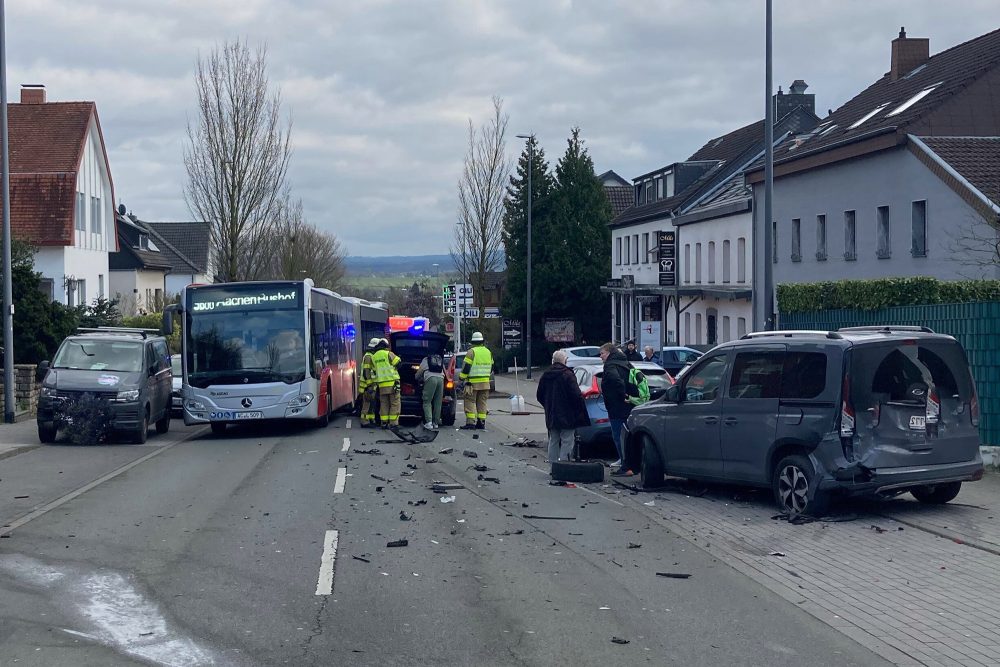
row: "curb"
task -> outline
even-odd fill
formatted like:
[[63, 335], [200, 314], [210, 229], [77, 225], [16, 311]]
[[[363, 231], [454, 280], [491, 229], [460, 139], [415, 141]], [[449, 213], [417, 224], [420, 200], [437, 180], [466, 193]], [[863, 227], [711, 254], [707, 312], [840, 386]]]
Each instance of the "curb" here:
[[12, 457], [25, 452], [41, 447], [41, 444], [28, 445], [16, 446], [5, 451], [0, 452], [0, 460]]

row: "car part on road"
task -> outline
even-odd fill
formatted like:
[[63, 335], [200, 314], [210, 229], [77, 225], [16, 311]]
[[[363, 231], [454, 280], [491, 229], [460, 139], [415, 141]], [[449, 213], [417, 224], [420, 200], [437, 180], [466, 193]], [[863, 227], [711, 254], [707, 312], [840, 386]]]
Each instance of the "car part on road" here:
[[408, 547], [408, 539], [399, 539], [401, 540], [392, 541], [388, 542], [386, 546], [389, 548], [402, 547]]
[[456, 496], [446, 496], [441, 498], [440, 502], [443, 504], [451, 503], [455, 502], [456, 498]]
[[604, 466], [599, 462], [583, 462], [561, 461], [553, 461], [551, 464], [551, 477], [556, 480], [584, 483], [604, 482]]
[[486, 477], [481, 474], [477, 475], [477, 481], [482, 481], [491, 482], [497, 484], [501, 483], [500, 479], [495, 477]]
[[656, 576], [667, 578], [678, 579], [688, 579], [693, 575], [686, 573], [658, 572], [656, 572]]
[[369, 449], [354, 449], [351, 453], [360, 454], [377, 455], [381, 455], [382, 451], [376, 448]]
[[617, 637], [612, 637], [610, 642], [621, 645], [629, 644], [630, 640], [625, 639]]
[[560, 516], [556, 516], [534, 515], [526, 514], [521, 517], [527, 519], [533, 519], [556, 520], [576, 520], [576, 517]]
[[430, 490], [437, 492], [443, 492], [451, 490], [463, 489], [465, 487], [463, 485], [455, 483], [451, 483], [433, 482]]
[[478, 458], [478, 453], [472, 450], [464, 450], [463, 452], [463, 456], [470, 458]]
[[353, 555], [352, 554], [352, 558], [359, 561], [366, 563], [372, 562], [368, 559], [361, 556]]

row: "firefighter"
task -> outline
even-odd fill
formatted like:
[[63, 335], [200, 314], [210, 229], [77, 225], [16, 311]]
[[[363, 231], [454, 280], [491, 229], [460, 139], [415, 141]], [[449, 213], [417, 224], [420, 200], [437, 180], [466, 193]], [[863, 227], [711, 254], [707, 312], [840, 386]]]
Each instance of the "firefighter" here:
[[487, 402], [490, 390], [490, 379], [493, 363], [492, 354], [484, 344], [484, 339], [482, 333], [477, 331], [471, 336], [471, 346], [465, 357], [459, 377], [465, 382], [464, 395], [464, 406], [466, 418], [466, 424], [461, 428], [466, 430], [477, 429], [485, 429], [485, 423], [487, 415]]
[[366, 351], [362, 358], [361, 371], [359, 379], [359, 391], [361, 395], [361, 409], [360, 420], [362, 428], [367, 428], [375, 425], [376, 397], [377, 385], [375, 381], [375, 371], [372, 359], [372, 355], [380, 342], [378, 337], [373, 337], [370, 341]]
[[398, 421], [401, 408], [400, 385], [400, 377], [396, 367], [400, 363], [400, 358], [388, 349], [390, 343], [384, 338], [380, 338], [375, 351], [372, 355], [372, 362], [374, 370], [374, 381], [378, 388], [379, 412], [383, 428], [394, 428], [398, 425]]

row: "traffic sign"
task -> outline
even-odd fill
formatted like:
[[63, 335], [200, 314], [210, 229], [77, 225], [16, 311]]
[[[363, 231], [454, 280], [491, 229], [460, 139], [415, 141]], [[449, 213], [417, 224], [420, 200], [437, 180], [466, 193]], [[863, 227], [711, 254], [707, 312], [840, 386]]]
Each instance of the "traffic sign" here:
[[520, 345], [522, 341], [522, 335], [523, 327], [520, 319], [504, 318], [502, 321], [502, 343], [507, 350]]
[[658, 238], [659, 262], [659, 279], [658, 284], [661, 286], [676, 286], [676, 280], [677, 263], [676, 256], [676, 230], [662, 230], [657, 232]]
[[483, 317], [486, 319], [496, 319], [500, 318], [500, 311], [499, 307], [485, 307], [483, 310]]

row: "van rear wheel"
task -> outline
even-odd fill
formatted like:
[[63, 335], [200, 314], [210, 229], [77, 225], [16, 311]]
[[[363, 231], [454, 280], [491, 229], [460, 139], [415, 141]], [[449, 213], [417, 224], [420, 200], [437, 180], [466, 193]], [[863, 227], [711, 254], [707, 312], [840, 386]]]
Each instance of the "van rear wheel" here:
[[642, 446], [641, 473], [640, 482], [643, 489], [655, 489], [663, 486], [665, 479], [663, 465], [659, 453], [656, 449], [651, 439], [647, 437], [643, 437], [641, 442]]
[[774, 469], [772, 480], [772, 487], [776, 503], [782, 511], [790, 516], [802, 515], [821, 516], [827, 510], [829, 498], [827, 494], [814, 487], [817, 483], [815, 471], [808, 458], [800, 453], [783, 457]]
[[169, 430], [171, 419], [171, 414], [169, 409], [167, 409], [164, 414], [162, 418], [155, 423], [156, 432], [159, 434], [166, 434]]
[[950, 482], [919, 487], [911, 489], [911, 493], [919, 502], [929, 504], [945, 504], [957, 497], [961, 489], [962, 482]]

